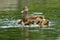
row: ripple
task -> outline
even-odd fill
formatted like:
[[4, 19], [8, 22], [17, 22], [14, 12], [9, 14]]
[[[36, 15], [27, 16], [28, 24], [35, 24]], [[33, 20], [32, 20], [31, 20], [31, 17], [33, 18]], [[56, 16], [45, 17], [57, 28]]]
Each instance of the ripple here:
[[[5, 28], [16, 27], [38, 27], [40, 26], [36, 24], [28, 25], [19, 25], [18, 22], [22, 20], [20, 19], [14, 20], [10, 20], [6, 18], [4, 19], [0, 19], [0, 24], [2, 24], [0, 27], [1, 28]], [[52, 26], [56, 24], [55, 23], [54, 21], [50, 21], [49, 23], [50, 25], [48, 26]]]

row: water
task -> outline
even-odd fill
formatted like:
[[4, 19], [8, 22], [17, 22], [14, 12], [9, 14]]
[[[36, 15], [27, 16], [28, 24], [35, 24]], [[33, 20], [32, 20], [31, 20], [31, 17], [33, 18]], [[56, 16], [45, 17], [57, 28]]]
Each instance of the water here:
[[[43, 28], [40, 30], [37, 29], [38, 26], [37, 25], [34, 26], [34, 25], [31, 25], [31, 27], [33, 27], [33, 28], [30, 29], [30, 30], [27, 31], [29, 32], [29, 38], [30, 40], [60, 40], [60, 28], [59, 28], [60, 26], [59, 24], [58, 21], [52, 21], [50, 22], [50, 28]], [[11, 40], [15, 40], [16, 39], [17, 40], [18, 39], [18, 40], [20, 39], [23, 40], [23, 31], [21, 31], [22, 25], [17, 24], [19, 22], [20, 19], [12, 19], [11, 20], [6, 18], [5, 19], [0, 19], [0, 34], [1, 35], [0, 38], [1, 40], [9, 40], [10, 38], [12, 38]], [[30, 27], [27, 25], [27, 27]], [[35, 29], [34, 27], [36, 27]], [[5, 38], [4, 36], [6, 36]], [[18, 33], [18, 32], [20, 32]], [[10, 33], [12, 33], [10, 34]], [[12, 36], [12, 35], [14, 35]], [[21, 35], [19, 36], [19, 35]], [[57, 23], [58, 23], [58, 24]], [[2, 33], [3, 33], [3, 34]], [[19, 34], [20, 33], [20, 34]], [[10, 35], [11, 35], [11, 36]], [[16, 37], [17, 36], [17, 37]], [[4, 38], [4, 39], [3, 39]]]
[[[22, 19], [19, 19], [15, 20], [17, 19], [11, 20], [6, 18], [4, 19], [0, 19], [0, 28], [6, 28], [15, 27], [19, 27], [24, 26], [19, 24], [17, 23]], [[30, 27], [38, 27], [40, 26], [36, 24], [32, 24]], [[48, 26], [52, 26], [55, 25], [54, 22], [50, 22], [50, 25]], [[26, 25], [25, 27], [29, 27], [29, 26], [30, 25]]]

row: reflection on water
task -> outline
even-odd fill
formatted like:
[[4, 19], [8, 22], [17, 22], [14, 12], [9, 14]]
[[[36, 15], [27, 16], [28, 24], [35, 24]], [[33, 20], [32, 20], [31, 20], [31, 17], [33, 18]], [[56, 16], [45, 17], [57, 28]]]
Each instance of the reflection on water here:
[[[57, 22], [53, 21], [50, 22], [50, 26], [51, 26], [51, 28], [42, 28], [42, 30], [29, 30], [29, 38], [30, 40], [60, 40], [60, 30], [58, 30], [56, 28], [59, 27], [59, 25], [58, 26], [56, 25]], [[6, 17], [5, 19], [0, 19], [0, 28], [20, 27], [20, 25], [17, 24], [19, 20], [19, 19], [16, 20], [14, 19], [13, 20], [7, 19]], [[0, 31], [0, 32], [8, 31], [8, 30]], [[57, 27], [56, 27], [57, 26]]]
[[0, 28], [6, 28], [13, 27], [17, 27], [18, 26], [17, 22], [18, 24], [18, 20], [14, 20], [4, 19], [0, 19]]
[[[31, 39], [30, 40], [34, 39], [32, 40], [56, 40], [58, 36], [59, 35], [55, 32], [57, 31], [51, 30], [47, 30], [49, 31], [45, 30], [40, 32], [34, 33], [31, 32], [30, 34], [30, 38], [33, 38]], [[33, 35], [32, 36], [32, 34], [33, 34]]]
[[57, 40], [60, 40], [60, 37], [57, 37]]
[[[18, 22], [22, 19], [16, 19], [18, 20], [13, 19], [9, 19], [5, 18], [6, 19], [0, 19], [0, 28], [5, 28], [14, 27], [18, 27], [22, 25], [18, 25]], [[50, 26], [55, 25], [55, 23], [54, 22], [50, 22]], [[30, 25], [34, 27], [37, 26], [39, 25], [37, 25]]]

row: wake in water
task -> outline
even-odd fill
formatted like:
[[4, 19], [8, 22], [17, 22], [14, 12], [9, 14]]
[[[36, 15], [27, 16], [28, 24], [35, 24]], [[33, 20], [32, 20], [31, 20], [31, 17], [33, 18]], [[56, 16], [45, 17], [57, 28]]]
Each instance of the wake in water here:
[[[4, 19], [6, 20], [0, 19], [0, 28], [5, 28], [16, 27], [24, 27], [22, 26], [27, 27], [29, 27], [29, 26], [29, 25], [21, 25], [17, 23], [20, 21], [21, 21], [21, 19], [13, 20], [10, 21], [9, 19]], [[31, 28], [32, 27], [39, 27], [39, 25], [35, 24], [34, 24], [30, 25]], [[49, 24], [51, 24], [48, 26], [52, 26], [55, 25], [53, 21], [52, 23], [50, 20]], [[1, 24], [2, 24], [2, 25], [1, 26]]]

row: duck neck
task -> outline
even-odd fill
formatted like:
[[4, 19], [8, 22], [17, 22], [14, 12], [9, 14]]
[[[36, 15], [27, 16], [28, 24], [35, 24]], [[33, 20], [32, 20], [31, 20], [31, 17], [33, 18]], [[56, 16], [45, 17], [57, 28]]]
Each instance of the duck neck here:
[[28, 12], [24, 12], [24, 17], [28, 16]]

